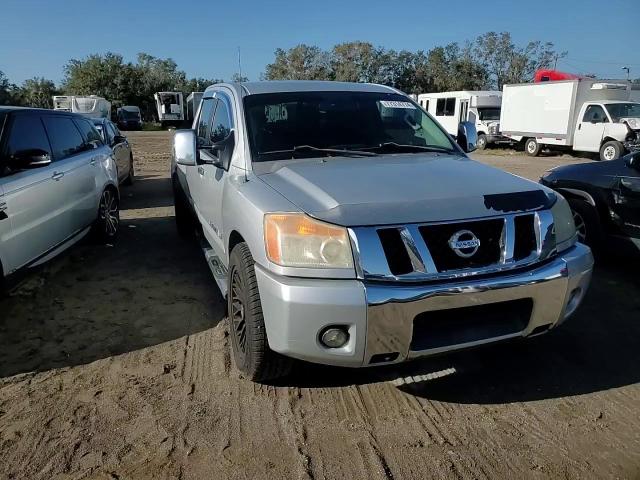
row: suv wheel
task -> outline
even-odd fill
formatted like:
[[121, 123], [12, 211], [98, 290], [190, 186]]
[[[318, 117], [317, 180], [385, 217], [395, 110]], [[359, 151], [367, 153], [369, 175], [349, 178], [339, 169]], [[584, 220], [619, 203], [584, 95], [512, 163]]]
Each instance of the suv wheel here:
[[600, 152], [600, 159], [604, 161], [615, 160], [621, 157], [624, 149], [623, 145], [617, 141], [609, 141], [604, 143], [601, 147]]
[[104, 243], [108, 243], [114, 240], [117, 236], [119, 228], [119, 199], [116, 191], [111, 188], [106, 188], [102, 194], [100, 200], [98, 212], [98, 216], [92, 228], [94, 236], [97, 240]]
[[576, 199], [567, 199], [572, 211], [578, 237], [578, 241], [587, 245], [596, 250], [599, 246], [602, 235], [600, 220], [597, 210], [590, 204], [582, 200]]
[[535, 138], [530, 138], [526, 140], [525, 145], [525, 149], [526, 153], [530, 156], [538, 156], [542, 148], [540, 144], [537, 142]]
[[479, 134], [477, 139], [477, 143], [476, 145], [478, 150], [485, 150], [487, 147], [487, 142], [486, 135], [484, 134]]
[[233, 355], [237, 368], [252, 381], [264, 381], [284, 377], [291, 371], [293, 360], [278, 354], [269, 348], [252, 256], [246, 243], [239, 243], [233, 250], [231, 254], [228, 277], [228, 316]]

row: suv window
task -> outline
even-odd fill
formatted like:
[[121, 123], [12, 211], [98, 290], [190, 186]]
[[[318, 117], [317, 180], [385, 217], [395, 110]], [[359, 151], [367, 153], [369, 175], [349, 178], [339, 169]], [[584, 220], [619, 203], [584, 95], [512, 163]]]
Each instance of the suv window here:
[[586, 110], [583, 118], [583, 122], [600, 123], [607, 123], [608, 119], [604, 110], [601, 106], [597, 105], [589, 105]]
[[45, 151], [51, 154], [51, 148], [43, 125], [40, 116], [31, 114], [23, 115], [14, 115], [11, 125], [8, 142], [7, 141], [6, 156], [9, 158], [19, 152], [24, 150], [37, 149]]
[[85, 139], [86, 144], [90, 145], [95, 148], [103, 144], [102, 138], [98, 132], [94, 127], [92, 123], [87, 120], [83, 119], [76, 119], [76, 124]]
[[202, 100], [202, 105], [197, 125], [198, 147], [206, 147], [211, 145], [210, 136], [209, 136], [212, 118], [217, 100], [213, 98], [207, 98]]
[[107, 130], [107, 133], [108, 143], [111, 144], [113, 143], [115, 136], [119, 134], [116, 130], [115, 126], [110, 122], [105, 122]]
[[219, 101], [211, 127], [210, 136], [210, 142], [213, 143], [219, 142], [227, 138], [232, 128], [231, 124], [229, 107], [227, 106], [227, 102], [221, 99]]
[[436, 109], [436, 116], [453, 116], [455, 112], [455, 103], [456, 99], [452, 97], [450, 98], [441, 98], [437, 100]]
[[85, 150], [84, 140], [80, 132], [71, 118], [62, 116], [45, 116], [43, 119], [52, 147], [54, 160], [60, 160], [78, 153]]

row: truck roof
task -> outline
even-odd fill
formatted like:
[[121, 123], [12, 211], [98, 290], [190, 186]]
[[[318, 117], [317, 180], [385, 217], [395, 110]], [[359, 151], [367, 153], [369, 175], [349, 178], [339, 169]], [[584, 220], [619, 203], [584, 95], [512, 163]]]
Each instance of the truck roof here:
[[[290, 92], [329, 91], [349, 91], [366, 92], [389, 93], [399, 93], [397, 90], [386, 86], [368, 83], [361, 83], [326, 81], [300, 80], [284, 80], [282, 81], [267, 81], [225, 84], [236, 90], [242, 89], [246, 95], [273, 93]], [[216, 85], [212, 85], [206, 89], [208, 91]]]

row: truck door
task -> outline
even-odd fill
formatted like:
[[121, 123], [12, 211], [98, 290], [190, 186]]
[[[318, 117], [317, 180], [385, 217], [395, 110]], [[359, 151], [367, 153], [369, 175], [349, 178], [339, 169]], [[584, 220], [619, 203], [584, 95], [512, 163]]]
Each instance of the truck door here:
[[573, 149], [577, 151], [595, 152], [599, 152], [604, 132], [605, 126], [609, 121], [607, 114], [601, 105], [590, 104], [585, 107], [584, 114], [579, 119], [574, 134]]
[[624, 160], [619, 160], [624, 165], [616, 179], [617, 186], [617, 190], [614, 195], [616, 213], [619, 217], [621, 222], [623, 231], [630, 236], [640, 239], [640, 171], [632, 168], [624, 164]]
[[[200, 185], [198, 192], [198, 206], [200, 213], [204, 219], [203, 229], [205, 236], [218, 255], [223, 256], [226, 249], [223, 240], [224, 236], [222, 218], [222, 207], [224, 190], [228, 174], [226, 170], [220, 166], [211, 163], [217, 159], [218, 152], [209, 148], [200, 150], [201, 159], [205, 162], [198, 166], [198, 173]], [[220, 92], [216, 92], [217, 103], [210, 128], [209, 140], [212, 144], [221, 142], [229, 137], [233, 128], [233, 117], [232, 102], [226, 94]]]

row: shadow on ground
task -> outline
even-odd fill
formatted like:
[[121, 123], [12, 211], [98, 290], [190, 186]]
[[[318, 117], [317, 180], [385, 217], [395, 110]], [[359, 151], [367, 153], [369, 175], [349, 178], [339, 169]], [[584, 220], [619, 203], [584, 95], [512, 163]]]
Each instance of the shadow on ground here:
[[389, 381], [406, 393], [426, 398], [458, 403], [495, 404], [579, 395], [634, 384], [640, 382], [640, 349], [637, 342], [640, 337], [640, 277], [625, 265], [610, 260], [597, 268], [586, 300], [574, 317], [555, 331], [540, 337], [480, 348], [475, 350], [421, 360], [397, 366], [382, 367], [354, 370], [322, 367], [302, 363], [287, 384], [303, 387], [325, 387], [364, 384]]
[[[30, 272], [9, 297], [0, 299], [0, 378], [22, 373], [83, 364], [103, 358], [154, 345], [211, 328], [224, 317], [223, 302], [196, 242], [186, 242], [177, 235], [173, 216], [122, 221], [119, 239], [113, 246], [97, 245], [84, 241], [35, 272]], [[122, 209], [149, 208], [171, 205], [170, 181], [165, 178], [138, 179], [133, 187], [122, 189]]]

